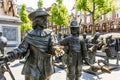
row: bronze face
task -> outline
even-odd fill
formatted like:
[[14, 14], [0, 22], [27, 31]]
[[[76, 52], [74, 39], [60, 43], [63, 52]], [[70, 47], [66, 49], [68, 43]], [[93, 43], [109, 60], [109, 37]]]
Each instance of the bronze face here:
[[79, 27], [71, 27], [71, 34], [74, 35], [79, 35]]
[[35, 18], [34, 19], [32, 25], [33, 29], [42, 29], [47, 27], [47, 17], [45, 16], [39, 16]]

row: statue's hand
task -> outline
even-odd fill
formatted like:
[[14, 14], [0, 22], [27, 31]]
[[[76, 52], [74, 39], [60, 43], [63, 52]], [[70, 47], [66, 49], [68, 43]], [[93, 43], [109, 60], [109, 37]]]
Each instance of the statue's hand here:
[[14, 61], [12, 60], [16, 57], [15, 56], [13, 52], [9, 52], [8, 51], [7, 56], [5, 56], [8, 61]]
[[55, 46], [54, 49], [54, 53], [57, 57], [61, 56], [65, 53], [63, 49], [64, 49], [64, 46]]

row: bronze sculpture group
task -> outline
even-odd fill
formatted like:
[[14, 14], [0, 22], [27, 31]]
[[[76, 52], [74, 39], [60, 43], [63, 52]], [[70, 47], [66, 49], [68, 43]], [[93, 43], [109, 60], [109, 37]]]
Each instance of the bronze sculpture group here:
[[[7, 56], [6, 56], [2, 59], [8, 62], [10, 62], [14, 61], [14, 60], [23, 58], [29, 53], [28, 57], [26, 59], [22, 72], [25, 76], [25, 80], [50, 80], [51, 75], [54, 73], [54, 67], [53, 60], [53, 56], [60, 56], [64, 54], [67, 54], [66, 62], [67, 68], [67, 76], [68, 80], [79, 80], [81, 76], [82, 72], [82, 65], [84, 62], [89, 65], [93, 68], [96, 68], [91, 64], [94, 64], [96, 62], [95, 55], [96, 57], [96, 52], [98, 48], [101, 49], [103, 45], [103, 42], [99, 41], [100, 33], [98, 32], [97, 31], [92, 39], [87, 39], [86, 37], [86, 33], [83, 34], [83, 38], [82, 40], [79, 36], [80, 32], [79, 31], [79, 27], [77, 21], [72, 21], [70, 25], [70, 28], [71, 34], [65, 38], [59, 41], [57, 39], [53, 31], [47, 28], [47, 19], [49, 15], [46, 11], [44, 11], [41, 9], [37, 9], [37, 10], [29, 14], [29, 18], [32, 22], [32, 30], [27, 32], [26, 35], [19, 46], [15, 49], [7, 53]], [[111, 48], [114, 44], [113, 45], [114, 40], [110, 38], [106, 41], [108, 48], [111, 49]], [[111, 54], [111, 58], [113, 56], [112, 52]], [[103, 69], [100, 67], [95, 67], [98, 68]], [[116, 56], [115, 54], [114, 57]]]
[[119, 60], [119, 56], [118, 52], [115, 47], [116, 47], [117, 44], [115, 38], [111, 37], [113, 36], [111, 35], [107, 37], [106, 38], [106, 44], [103, 46], [104, 50], [105, 54], [106, 52], [106, 61], [109, 65], [109, 59], [112, 58], [116, 58], [117, 60], [116, 64], [118, 65], [119, 63], [118, 64]]

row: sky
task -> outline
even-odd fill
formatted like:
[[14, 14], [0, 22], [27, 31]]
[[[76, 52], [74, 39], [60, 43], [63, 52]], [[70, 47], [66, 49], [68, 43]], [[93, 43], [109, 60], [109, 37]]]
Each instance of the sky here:
[[[39, 0], [16, 0], [18, 5], [20, 5], [24, 3], [28, 6], [26, 7], [31, 7], [35, 9], [37, 9], [37, 1]], [[63, 3], [67, 8], [69, 12], [69, 14], [72, 12], [74, 13], [74, 9], [73, 11], [70, 10], [73, 8], [75, 1], [76, 0], [63, 0]], [[46, 8], [51, 6], [52, 3], [56, 2], [56, 0], [43, 0], [43, 7], [47, 7]]]

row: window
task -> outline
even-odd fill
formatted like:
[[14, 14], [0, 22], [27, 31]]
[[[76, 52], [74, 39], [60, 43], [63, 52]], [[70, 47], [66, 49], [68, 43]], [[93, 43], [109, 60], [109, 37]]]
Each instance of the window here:
[[89, 23], [90, 21], [90, 16], [87, 16], [87, 20], [86, 18], [87, 21], [85, 22]]
[[117, 11], [115, 14], [115, 18], [120, 18], [120, 11]]
[[107, 20], [111, 20], [112, 18], [112, 14], [108, 14], [106, 15], [107, 19]]
[[100, 20], [104, 20], [104, 16], [103, 14], [100, 18]]

